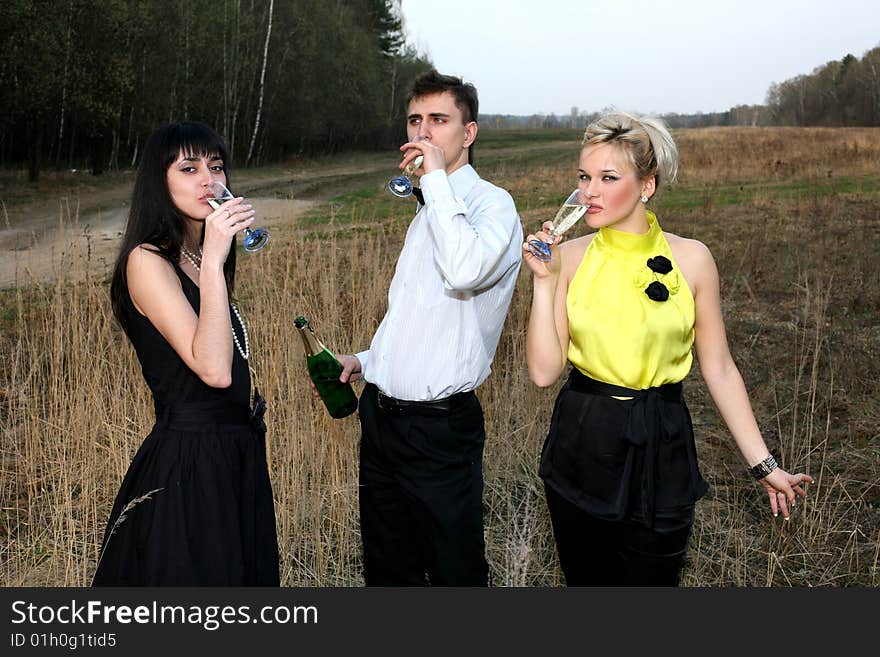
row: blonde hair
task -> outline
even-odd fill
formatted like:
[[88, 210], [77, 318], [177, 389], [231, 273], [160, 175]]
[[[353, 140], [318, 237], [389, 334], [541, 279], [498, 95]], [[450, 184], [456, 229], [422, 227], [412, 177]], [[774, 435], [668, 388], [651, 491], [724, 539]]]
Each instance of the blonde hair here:
[[608, 143], [617, 145], [635, 171], [641, 181], [654, 175], [656, 187], [659, 189], [661, 181], [673, 183], [677, 177], [678, 163], [678, 151], [674, 141], [665, 124], [661, 119], [652, 117], [637, 117], [624, 112], [614, 112], [602, 116], [589, 124], [584, 133], [583, 146], [603, 144]]

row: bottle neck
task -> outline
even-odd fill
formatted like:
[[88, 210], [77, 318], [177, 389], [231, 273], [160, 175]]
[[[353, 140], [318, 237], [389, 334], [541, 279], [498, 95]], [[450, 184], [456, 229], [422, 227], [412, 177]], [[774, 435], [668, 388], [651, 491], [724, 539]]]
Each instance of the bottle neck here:
[[324, 346], [317, 338], [310, 327], [307, 325], [298, 329], [298, 330], [303, 342], [305, 352], [307, 357], [311, 357], [320, 353], [324, 350]]

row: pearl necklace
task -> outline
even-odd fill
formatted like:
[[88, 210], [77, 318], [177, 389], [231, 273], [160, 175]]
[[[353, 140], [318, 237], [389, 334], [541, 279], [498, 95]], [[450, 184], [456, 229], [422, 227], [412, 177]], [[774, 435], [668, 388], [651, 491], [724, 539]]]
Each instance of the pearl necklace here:
[[[250, 355], [249, 340], [246, 326], [236, 305], [231, 303], [230, 306], [241, 327], [244, 340], [244, 348], [243, 350], [235, 331], [232, 327], [232, 335], [236, 348], [243, 359], [248, 360]], [[200, 273], [201, 255], [201, 247], [198, 255], [189, 251], [185, 246], [181, 246], [181, 252], [186, 258], [198, 273]]]
[[245, 345], [243, 350], [233, 327], [232, 334], [234, 342], [239, 353], [243, 359], [248, 360], [250, 354], [248, 333], [246, 327], [237, 307], [235, 304], [230, 304], [233, 311], [238, 320], [239, 324], [241, 327]]
[[197, 255], [189, 250], [184, 246], [181, 247], [181, 252], [192, 265], [196, 271], [200, 273], [200, 266], [202, 258], [201, 255], [201, 247], [199, 247], [199, 254]]

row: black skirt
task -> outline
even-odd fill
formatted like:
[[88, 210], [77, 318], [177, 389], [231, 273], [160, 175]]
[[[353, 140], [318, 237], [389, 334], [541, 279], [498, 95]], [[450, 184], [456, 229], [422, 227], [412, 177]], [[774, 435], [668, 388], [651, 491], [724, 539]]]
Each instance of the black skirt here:
[[265, 429], [261, 413], [210, 402], [184, 404], [173, 408], [157, 409], [157, 422], [135, 455], [117, 495], [106, 530], [93, 586], [275, 586], [280, 584], [274, 506], [265, 453]]
[[642, 390], [634, 390], [590, 379], [573, 367], [571, 374], [557, 397], [548, 435], [542, 451], [539, 473], [545, 483], [565, 499], [587, 512], [602, 519], [636, 521], [652, 527], [658, 514], [674, 513], [691, 506], [708, 491], [708, 485], [699, 473], [691, 419], [683, 395], [681, 382]]

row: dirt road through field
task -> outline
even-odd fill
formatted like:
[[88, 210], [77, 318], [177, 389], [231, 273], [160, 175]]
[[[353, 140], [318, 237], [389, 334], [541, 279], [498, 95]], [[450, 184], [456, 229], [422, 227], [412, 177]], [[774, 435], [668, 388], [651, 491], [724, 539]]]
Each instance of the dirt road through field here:
[[[67, 277], [79, 277], [87, 273], [101, 277], [112, 267], [128, 214], [131, 184], [120, 184], [85, 196], [65, 197], [44, 201], [37, 201], [14, 209], [15, 216], [0, 227], [0, 288], [54, 280], [61, 274]], [[325, 200], [357, 188], [374, 179], [379, 180], [388, 167], [384, 162], [371, 162], [366, 166], [337, 166], [305, 172], [281, 172], [271, 175], [241, 175], [236, 190], [254, 204], [260, 226], [279, 229], [299, 219], [308, 209]]]
[[[89, 191], [64, 194], [52, 192], [51, 182], [40, 192], [31, 192], [33, 198], [7, 206], [7, 191], [0, 187], [0, 288], [54, 280], [60, 275], [73, 279], [86, 275], [103, 276], [112, 265], [126, 221], [134, 176], [132, 172], [117, 173], [119, 182], [83, 186]], [[256, 206], [258, 225], [281, 230], [297, 221], [311, 207], [340, 195], [374, 185], [378, 191], [394, 170], [395, 154], [386, 152], [344, 154], [311, 161], [304, 165], [233, 171], [234, 192], [244, 196]], [[567, 151], [571, 143], [562, 141], [498, 147], [481, 153], [482, 161], [530, 153]], [[67, 179], [68, 188], [75, 189]]]

